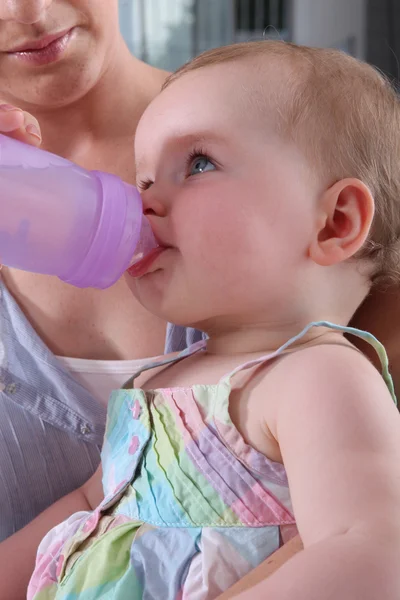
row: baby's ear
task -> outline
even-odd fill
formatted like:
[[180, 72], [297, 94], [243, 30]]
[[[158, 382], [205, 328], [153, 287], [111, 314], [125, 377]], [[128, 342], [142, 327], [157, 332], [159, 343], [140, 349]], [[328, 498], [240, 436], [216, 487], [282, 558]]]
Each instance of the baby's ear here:
[[370, 191], [366, 185], [356, 178], [348, 178], [339, 181], [325, 191], [319, 201], [314, 238], [309, 248], [309, 256], [316, 263], [322, 266], [329, 266], [346, 260], [354, 255], [364, 244], [369, 233], [374, 214], [374, 201]]

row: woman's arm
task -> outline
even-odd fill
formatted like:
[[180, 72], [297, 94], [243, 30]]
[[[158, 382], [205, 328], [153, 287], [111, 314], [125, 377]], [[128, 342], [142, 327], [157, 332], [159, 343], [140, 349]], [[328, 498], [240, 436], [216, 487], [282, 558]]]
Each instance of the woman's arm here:
[[254, 600], [260, 598], [272, 598], [276, 600], [374, 600], [381, 598], [396, 600], [400, 597], [400, 583], [398, 559], [400, 549], [400, 417], [381, 377], [365, 358], [349, 348], [327, 346], [311, 348], [292, 355], [280, 363], [279, 369], [289, 368], [291, 377], [280, 377], [279, 397], [274, 408], [276, 416], [273, 433], [277, 438], [287, 472], [297, 524], [305, 549], [299, 552], [267, 579], [238, 595], [236, 600]]
[[0, 600], [25, 600], [28, 584], [34, 568], [37, 549], [41, 540], [51, 529], [76, 512], [92, 510], [100, 503], [103, 495], [101, 484], [102, 471], [100, 466], [93, 476], [81, 487], [62, 498], [40, 514], [30, 523], [0, 544]]

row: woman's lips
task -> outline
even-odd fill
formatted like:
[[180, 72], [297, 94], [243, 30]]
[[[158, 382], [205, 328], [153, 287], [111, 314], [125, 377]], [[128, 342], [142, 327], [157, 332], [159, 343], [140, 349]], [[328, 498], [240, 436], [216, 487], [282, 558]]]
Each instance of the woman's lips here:
[[150, 269], [154, 262], [162, 253], [168, 249], [167, 247], [159, 247], [153, 249], [153, 250], [142, 259], [127, 269], [127, 272], [131, 277], [138, 278], [146, 274]]
[[45, 65], [56, 61], [62, 56], [68, 45], [73, 33], [73, 28], [67, 31], [40, 39], [18, 47], [17, 48], [7, 52], [8, 55], [19, 60], [38, 66]]

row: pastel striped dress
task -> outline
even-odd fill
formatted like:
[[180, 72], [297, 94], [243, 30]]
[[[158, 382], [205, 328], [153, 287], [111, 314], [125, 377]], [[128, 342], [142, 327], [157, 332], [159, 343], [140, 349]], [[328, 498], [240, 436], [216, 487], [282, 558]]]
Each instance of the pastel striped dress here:
[[[29, 586], [28, 600], [44, 600], [209, 600], [213, 599], [262, 562], [297, 532], [284, 466], [271, 461], [246, 444], [230, 418], [229, 405], [232, 378], [238, 371], [276, 358], [314, 326], [322, 325], [356, 334], [372, 344], [381, 358], [384, 378], [393, 394], [385, 350], [371, 334], [320, 322], [313, 323], [274, 353], [238, 367], [215, 385], [196, 385], [191, 387], [153, 390], [125, 389], [114, 392], [109, 403], [107, 427], [102, 455], [104, 500], [94, 511], [77, 513], [51, 531], [39, 546], [35, 570]], [[146, 369], [178, 360], [203, 349], [206, 343], [199, 342], [173, 359], [151, 364]]]

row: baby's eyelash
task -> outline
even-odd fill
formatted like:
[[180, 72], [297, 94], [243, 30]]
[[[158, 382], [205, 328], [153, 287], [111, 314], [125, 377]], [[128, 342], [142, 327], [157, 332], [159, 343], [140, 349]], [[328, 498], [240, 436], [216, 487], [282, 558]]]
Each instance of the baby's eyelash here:
[[153, 183], [153, 181], [148, 178], [147, 178], [137, 181], [137, 187], [139, 191], [143, 192], [150, 188]]
[[200, 156], [205, 158], [211, 162], [215, 162], [204, 149], [205, 148], [199, 147], [194, 147], [188, 154], [185, 159], [185, 166], [186, 170], [190, 167], [195, 158], [197, 158]]
[[[194, 160], [195, 159], [201, 156], [215, 164], [215, 160], [211, 158], [207, 152], [201, 147], [194, 147], [187, 155], [185, 158], [185, 171], [187, 171], [191, 165]], [[150, 188], [154, 182], [148, 178], [144, 178], [137, 181], [136, 185], [139, 191], [143, 192]]]

